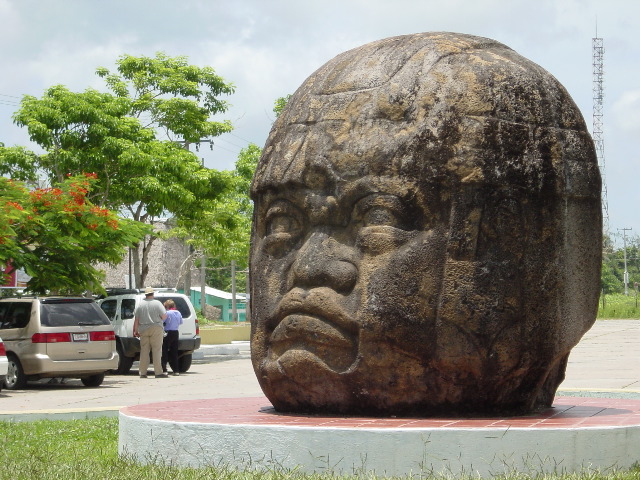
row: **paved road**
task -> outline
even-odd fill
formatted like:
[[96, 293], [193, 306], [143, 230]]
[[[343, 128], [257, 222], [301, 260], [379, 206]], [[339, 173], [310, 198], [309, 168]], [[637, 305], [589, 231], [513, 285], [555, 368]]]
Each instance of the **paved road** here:
[[[64, 384], [50, 383], [46, 380], [29, 383], [26, 389], [13, 391], [3, 390], [0, 394], [0, 420], [20, 420], [19, 414], [29, 414], [29, 418], [49, 418], [51, 413], [60, 418], [80, 418], [93, 415], [85, 412], [95, 412], [99, 415], [116, 415], [119, 407], [153, 402], [220, 397], [238, 397], [261, 396], [262, 392], [254, 375], [250, 360], [247, 343], [228, 347], [205, 346], [198, 352], [189, 371], [176, 377], [172, 376], [166, 379], [156, 379], [152, 375], [146, 379], [138, 378], [137, 361], [128, 375], [108, 375], [101, 386], [96, 388], [85, 388], [79, 380], [69, 379]], [[223, 354], [218, 354], [222, 350]]]
[[[248, 345], [242, 344], [229, 347], [204, 347], [188, 373], [166, 379], [139, 379], [135, 369], [127, 376], [113, 375], [107, 376], [102, 386], [97, 388], [86, 388], [77, 380], [70, 380], [63, 384], [49, 384], [43, 381], [31, 384], [25, 390], [11, 391], [3, 390], [0, 394], [0, 420], [45, 418], [55, 416], [61, 418], [74, 418], [96, 415], [116, 415], [119, 408], [123, 406], [154, 402], [218, 397], [222, 398], [258, 396], [262, 395], [250, 363]], [[607, 392], [612, 396], [640, 396], [640, 367], [638, 349], [640, 345], [640, 320], [601, 320], [588, 332], [571, 354], [565, 380], [560, 388], [560, 392], [580, 395], [592, 392]]]
[[635, 393], [640, 394], [640, 320], [598, 320], [593, 328], [585, 334], [581, 341], [571, 352], [565, 380], [560, 389], [584, 389], [605, 391], [609, 389], [618, 390], [624, 393]]

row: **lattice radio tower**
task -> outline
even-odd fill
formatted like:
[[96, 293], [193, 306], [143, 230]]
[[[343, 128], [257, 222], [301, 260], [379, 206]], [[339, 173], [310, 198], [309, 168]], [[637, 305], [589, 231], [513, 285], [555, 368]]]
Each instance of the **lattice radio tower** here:
[[602, 183], [602, 197], [603, 229], [605, 234], [608, 234], [609, 228], [609, 221], [607, 192], [605, 172], [605, 158], [603, 128], [603, 104], [604, 92], [603, 83], [604, 71], [603, 67], [604, 51], [603, 39], [598, 37], [596, 28], [596, 37], [592, 39], [593, 64], [593, 139], [595, 146]]

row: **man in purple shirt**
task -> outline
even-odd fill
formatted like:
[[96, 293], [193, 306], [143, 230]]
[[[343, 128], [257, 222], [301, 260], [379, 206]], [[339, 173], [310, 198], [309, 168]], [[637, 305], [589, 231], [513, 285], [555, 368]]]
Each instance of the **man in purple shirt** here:
[[162, 367], [164, 374], [167, 374], [167, 363], [169, 363], [172, 369], [173, 375], [179, 375], [178, 353], [179, 335], [179, 327], [183, 322], [183, 318], [181, 314], [176, 308], [175, 302], [169, 298], [164, 304], [167, 314], [164, 324], [165, 335], [162, 350]]

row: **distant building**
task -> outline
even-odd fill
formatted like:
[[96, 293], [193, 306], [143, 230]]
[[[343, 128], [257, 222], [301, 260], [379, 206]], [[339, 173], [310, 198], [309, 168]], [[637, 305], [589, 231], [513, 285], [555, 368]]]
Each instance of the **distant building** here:
[[[184, 279], [180, 279], [180, 274], [187, 250], [184, 242], [176, 238], [171, 238], [167, 240], [156, 239], [153, 244], [149, 256], [149, 271], [145, 281], [145, 285], [139, 285], [135, 288], [143, 288], [147, 286], [176, 288], [180, 291], [184, 291]], [[229, 322], [234, 321], [232, 317], [232, 294], [221, 290], [206, 286], [205, 294], [207, 306], [216, 307], [209, 312], [213, 319]], [[129, 263], [129, 257], [126, 253], [121, 263], [114, 267], [104, 264], [99, 264], [98, 268], [105, 270], [106, 276], [104, 284], [105, 288], [130, 288], [127, 282], [130, 267], [133, 274], [133, 262]], [[189, 294], [194, 307], [199, 311], [201, 303], [200, 270], [191, 268], [191, 290]], [[237, 322], [246, 322], [246, 294], [237, 292], [236, 297]], [[169, 230], [166, 220], [153, 223], [155, 228]]]
[[[144, 286], [171, 287], [183, 288], [183, 282], [179, 279], [181, 267], [186, 257], [185, 252], [185, 244], [181, 239], [171, 238], [167, 240], [156, 239], [153, 244], [149, 256], [149, 269], [144, 285], [136, 287], [143, 288]], [[129, 273], [133, 274], [133, 261], [129, 262], [129, 255], [125, 254], [122, 262], [115, 267], [105, 264], [99, 264], [98, 268], [104, 270], [106, 274], [104, 285], [107, 288], [129, 288], [127, 280]], [[166, 220], [160, 220], [153, 223], [155, 229], [168, 231], [170, 227]], [[192, 275], [192, 285], [199, 285], [199, 275]]]
[[[242, 322], [246, 322], [246, 295], [243, 293], [236, 293], [236, 305], [237, 319], [233, 319], [232, 312], [232, 293], [205, 286], [205, 297], [207, 305], [213, 305], [221, 310], [220, 320], [226, 322], [231, 322], [235, 321]], [[194, 306], [198, 309], [201, 303], [201, 287], [191, 287], [190, 298]]]

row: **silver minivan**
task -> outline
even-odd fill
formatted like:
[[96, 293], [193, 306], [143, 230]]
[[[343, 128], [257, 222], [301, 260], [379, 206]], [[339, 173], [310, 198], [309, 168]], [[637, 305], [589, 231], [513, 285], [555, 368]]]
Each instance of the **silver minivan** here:
[[0, 337], [0, 391], [4, 384], [5, 379], [8, 371], [8, 361], [6, 355], [6, 351], [2, 340]]
[[19, 297], [0, 299], [0, 334], [5, 346], [8, 362], [8, 370], [4, 383], [6, 388], [11, 390], [24, 388], [28, 380], [36, 380], [44, 378], [80, 378], [85, 386], [96, 387], [102, 384], [106, 372], [117, 367], [118, 359], [115, 342], [115, 333], [108, 319], [93, 299], [81, 297]]

